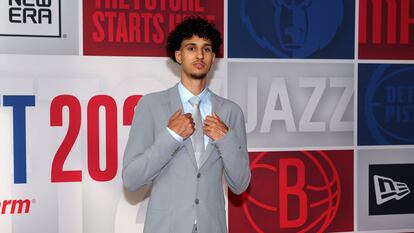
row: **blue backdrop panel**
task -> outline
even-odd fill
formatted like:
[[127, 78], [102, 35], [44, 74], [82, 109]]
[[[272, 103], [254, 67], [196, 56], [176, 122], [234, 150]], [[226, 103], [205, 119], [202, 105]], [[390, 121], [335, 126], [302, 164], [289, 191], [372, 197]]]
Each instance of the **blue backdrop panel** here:
[[250, 0], [243, 0], [237, 1], [233, 0], [229, 1], [228, 24], [228, 57], [233, 58], [304, 58], [337, 59], [352, 59], [354, 56], [354, 33], [355, 11], [355, 1], [351, 0], [305, 0], [301, 1], [267, 0], [260, 1]]
[[414, 79], [414, 65], [384, 64], [360, 64], [358, 70], [358, 145], [395, 145], [412, 144], [414, 141]]

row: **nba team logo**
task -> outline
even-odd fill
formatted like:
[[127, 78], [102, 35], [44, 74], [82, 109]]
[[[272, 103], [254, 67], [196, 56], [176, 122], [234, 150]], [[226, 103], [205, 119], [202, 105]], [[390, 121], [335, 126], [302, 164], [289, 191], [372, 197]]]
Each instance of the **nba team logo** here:
[[414, 0], [359, 0], [359, 58], [366, 59], [414, 59], [414, 4]]
[[240, 233], [255, 232], [259, 233], [272, 232], [320, 232], [353, 231], [353, 162], [352, 151], [303, 151], [301, 152], [266, 152], [250, 153], [252, 178], [248, 190], [239, 196], [229, 193], [229, 233]]
[[[260, 56], [269, 57], [292, 58], [353, 58], [354, 27], [352, 22], [354, 21], [354, 1], [334, 0], [299, 0], [295, 1], [279, 0], [253, 1], [255, 0], [241, 0], [240, 3], [230, 3], [229, 10], [229, 46], [234, 42], [237, 44], [241, 37], [249, 37], [249, 41], [254, 41], [258, 50], [266, 51], [262, 55], [256, 54], [253, 51], [236, 51], [237, 47], [240, 50], [240, 45], [235, 45], [234, 49], [230, 47], [229, 55], [232, 57], [256, 57]], [[240, 4], [238, 13], [231, 9], [237, 4]], [[231, 19], [238, 17], [238, 21]], [[243, 46], [243, 48], [249, 48], [249, 46]]]
[[0, 36], [15, 36], [38, 37], [61, 37], [61, 13], [60, 0], [4, 0], [0, 2]]
[[359, 74], [360, 85], [359, 114], [359, 125], [363, 127], [359, 131], [359, 142], [362, 144], [410, 144], [414, 143], [414, 136], [412, 132], [414, 131], [414, 81], [412, 78], [414, 75], [414, 66], [410, 65], [389, 65], [383, 64], [381, 65], [360, 65]]
[[414, 213], [414, 196], [411, 191], [414, 184], [414, 179], [412, 175], [412, 172], [414, 168], [414, 164], [375, 164], [373, 165], [369, 165], [369, 215], [378, 215], [401, 214], [410, 214]]
[[286, 62], [282, 63], [258, 62], [241, 62], [237, 61], [228, 63], [228, 97], [240, 105], [246, 115], [246, 131], [249, 137], [248, 144], [249, 148], [269, 148], [319, 146], [346, 146], [353, 145], [354, 115], [354, 64], [348, 64], [331, 63], [319, 64]]

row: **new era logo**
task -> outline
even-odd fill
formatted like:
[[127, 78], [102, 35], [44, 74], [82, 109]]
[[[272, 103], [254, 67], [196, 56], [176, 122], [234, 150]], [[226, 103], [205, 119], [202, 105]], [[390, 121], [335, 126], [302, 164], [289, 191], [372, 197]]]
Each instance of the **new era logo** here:
[[397, 182], [389, 178], [377, 175], [373, 175], [375, 191], [377, 205], [380, 205], [389, 201], [393, 199], [398, 200], [402, 199], [404, 197], [410, 193], [410, 191], [407, 185], [407, 184], [401, 182]]
[[30, 0], [32, 1], [24, 0], [10, 0], [6, 1], [0, 1], [0, 36], [7, 36], [38, 37], [61, 37], [61, 0]]
[[414, 177], [412, 172], [414, 169], [414, 163], [410, 164], [373, 164], [369, 165], [369, 215], [380, 215], [403, 214], [414, 214], [414, 195], [410, 194], [414, 187]]

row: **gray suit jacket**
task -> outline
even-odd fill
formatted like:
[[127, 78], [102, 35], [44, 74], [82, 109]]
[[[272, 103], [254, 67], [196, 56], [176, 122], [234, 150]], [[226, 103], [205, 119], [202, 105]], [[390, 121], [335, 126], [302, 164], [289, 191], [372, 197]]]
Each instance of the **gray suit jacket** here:
[[142, 97], [136, 109], [125, 152], [122, 174], [124, 185], [130, 191], [136, 190], [146, 184], [153, 183], [144, 228], [144, 233], [191, 233], [196, 218], [199, 233], [227, 233], [224, 195], [222, 181], [223, 174], [232, 192], [238, 194], [242, 193], [248, 186], [250, 179], [249, 161], [246, 142], [245, 124], [243, 114], [239, 106], [232, 102], [218, 96], [211, 92], [211, 98], [212, 108], [229, 128], [228, 133], [218, 141], [210, 141], [202, 158], [199, 169], [197, 166], [190, 138], [186, 139], [183, 145], [174, 139], [166, 129], [170, 117], [178, 108], [182, 108], [177, 85], [164, 91], [149, 94]]

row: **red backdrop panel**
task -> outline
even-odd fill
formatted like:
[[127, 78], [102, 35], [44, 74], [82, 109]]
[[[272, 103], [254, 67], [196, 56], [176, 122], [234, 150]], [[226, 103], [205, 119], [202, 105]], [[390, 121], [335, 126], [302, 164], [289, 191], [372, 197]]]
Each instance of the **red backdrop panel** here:
[[229, 233], [274, 232], [326, 232], [353, 231], [353, 151], [291, 151], [289, 152], [260, 152], [250, 153], [252, 177], [250, 185], [247, 191], [241, 195], [234, 195], [229, 190]]
[[359, 0], [359, 59], [414, 59], [414, 0]]
[[220, 32], [223, 33], [223, 22], [224, 4], [223, 0], [147, 0], [83, 0], [83, 27], [84, 55], [130, 56], [150, 56], [161, 57], [166, 56], [165, 47], [165, 42], [169, 32], [184, 18], [190, 15], [199, 15], [207, 18], [210, 22], [214, 23]]

